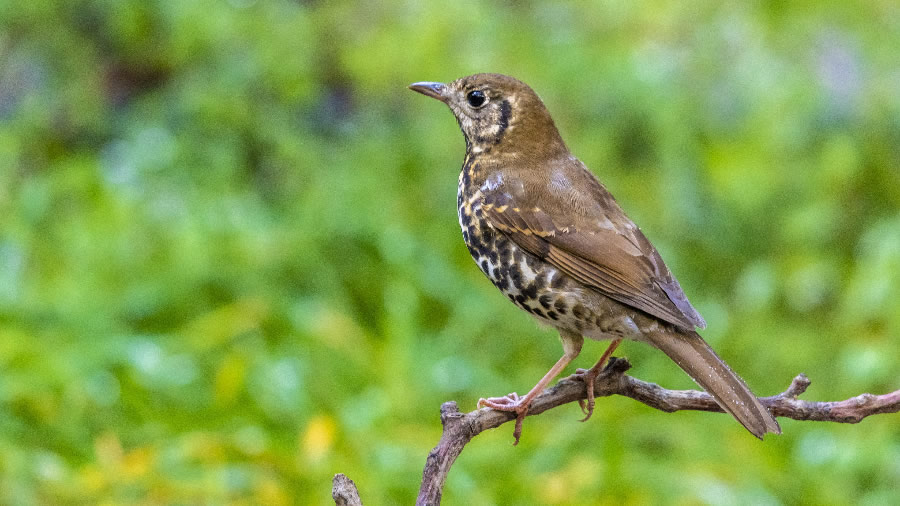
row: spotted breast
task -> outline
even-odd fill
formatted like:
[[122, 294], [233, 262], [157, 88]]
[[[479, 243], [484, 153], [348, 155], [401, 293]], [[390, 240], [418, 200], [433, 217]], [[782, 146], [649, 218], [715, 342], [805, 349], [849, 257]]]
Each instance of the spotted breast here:
[[[561, 329], [577, 332], [593, 339], [612, 339], [636, 333], [632, 323], [618, 318], [611, 318], [612, 311], [592, 311], [589, 306], [601, 308], [614, 302], [585, 289], [559, 270], [524, 251], [488, 223], [482, 212], [483, 188], [477, 184], [479, 168], [477, 157], [467, 156], [459, 177], [458, 190], [458, 215], [464, 241], [471, 255], [481, 270], [503, 294], [519, 307], [534, 316], [540, 322]], [[582, 304], [585, 298], [596, 299], [596, 303], [591, 305]]]

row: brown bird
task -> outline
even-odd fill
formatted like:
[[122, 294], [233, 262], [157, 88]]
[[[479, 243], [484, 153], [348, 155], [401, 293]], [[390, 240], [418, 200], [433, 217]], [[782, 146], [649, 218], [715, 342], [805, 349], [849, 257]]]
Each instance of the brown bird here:
[[515, 394], [478, 400], [480, 406], [517, 413], [515, 440], [519, 440], [523, 420], [533, 399], [580, 353], [584, 338], [613, 341], [592, 369], [576, 371], [587, 384], [587, 406], [581, 404], [588, 420], [594, 408], [593, 384], [611, 353], [624, 338], [645, 342], [663, 351], [715, 398], [719, 405], [756, 436], [781, 432], [777, 422], [738, 375], [705, 342], [695, 329], [706, 325], [654, 247], [595, 176], [568, 150], [543, 102], [529, 86], [507, 75], [477, 74], [448, 83], [420, 82], [410, 85], [410, 89], [444, 102], [453, 112], [465, 137], [466, 153], [458, 185], [458, 216], [467, 248], [485, 275], [513, 302], [542, 322], [558, 329], [564, 350], [563, 356], [523, 398]]

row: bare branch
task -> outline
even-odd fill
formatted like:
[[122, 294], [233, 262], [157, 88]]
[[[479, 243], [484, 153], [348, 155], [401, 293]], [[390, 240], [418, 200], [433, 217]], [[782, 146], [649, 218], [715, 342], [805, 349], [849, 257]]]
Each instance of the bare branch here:
[[337, 506], [363, 506], [357, 489], [353, 481], [344, 474], [339, 473], [334, 476], [333, 481], [332, 497]]
[[[437, 446], [429, 453], [424, 470], [422, 483], [416, 505], [436, 505], [440, 503], [443, 489], [449, 470], [468, 442], [483, 431], [494, 428], [515, 419], [516, 414], [484, 408], [465, 413], [460, 412], [455, 402], [451, 401], [441, 405], [442, 436]], [[804, 401], [796, 398], [808, 389], [810, 381], [805, 375], [799, 374], [784, 393], [759, 399], [775, 416], [797, 420], [826, 421], [842, 423], [857, 423], [870, 415], [900, 412], [900, 390], [879, 396], [866, 393], [843, 401], [824, 402]], [[608, 365], [595, 381], [594, 391], [596, 398], [619, 394], [666, 412], [692, 410], [723, 412], [709, 393], [695, 390], [669, 390], [624, 374], [632, 366], [625, 358], [611, 358]], [[586, 398], [587, 390], [582, 380], [570, 378], [562, 380], [535, 398], [528, 412], [528, 416], [537, 415], [555, 407]], [[358, 494], [355, 502], [338, 502], [337, 490], [339, 477], [346, 479], [355, 492], [352, 482], [343, 475], [336, 475], [333, 495], [338, 504], [360, 504]]]
[[[515, 414], [484, 408], [462, 414], [455, 403], [451, 401], [441, 405], [442, 436], [437, 446], [429, 453], [423, 474], [423, 479], [416, 505], [435, 505], [440, 503], [443, 487], [450, 468], [467, 443], [480, 433], [515, 419]], [[776, 416], [801, 420], [829, 421], [844, 423], [856, 423], [873, 414], [900, 412], [900, 390], [880, 396], [865, 394], [843, 401], [831, 402], [815, 402], [798, 400], [797, 396], [803, 393], [811, 382], [802, 374], [796, 377], [784, 393], [760, 400]], [[663, 411], [695, 410], [723, 412], [715, 400], [705, 392], [693, 390], [669, 390], [624, 374], [632, 366], [626, 359], [612, 358], [609, 364], [595, 381], [594, 391], [596, 397], [615, 395], [626, 396]], [[528, 416], [537, 415], [558, 406], [586, 398], [586, 387], [581, 380], [565, 378], [536, 398], [528, 412]]]

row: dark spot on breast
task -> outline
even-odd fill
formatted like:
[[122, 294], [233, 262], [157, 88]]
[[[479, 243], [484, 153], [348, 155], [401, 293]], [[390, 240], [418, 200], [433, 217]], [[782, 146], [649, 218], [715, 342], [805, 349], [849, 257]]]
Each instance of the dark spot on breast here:
[[509, 293], [506, 294], [511, 301], [515, 302], [515, 296], [513, 294]]
[[470, 169], [470, 167], [465, 167], [463, 171], [463, 175], [462, 180], [464, 188], [465, 187], [469, 187], [471, 184], [471, 170], [467, 170], [465, 169]]
[[514, 263], [519, 264], [523, 262], [523, 255], [522, 251], [517, 248], [513, 250], [513, 259]]
[[508, 272], [507, 268], [502, 265], [495, 270], [497, 274], [499, 280], [498, 287], [502, 290], [507, 290], [509, 286]]
[[586, 309], [583, 305], [579, 304], [575, 304], [572, 308], [573, 315], [579, 320], [582, 320], [586, 318], [588, 314]]
[[508, 242], [504, 239], [502, 239], [497, 242], [496, 247], [497, 245], [498, 258], [503, 262], [508, 262], [510, 257], [510, 248]]
[[544, 294], [539, 297], [539, 302], [544, 309], [550, 309], [552, 300], [552, 296], [551, 296], [547, 294]]
[[538, 265], [538, 270], [534, 282], [538, 287], [545, 287], [549, 284], [547, 280], [547, 274], [546, 270], [542, 268], [542, 265]]
[[493, 241], [494, 239], [494, 234], [493, 229], [489, 226], [487, 226], [482, 228], [482, 237], [485, 242], [489, 243]]
[[565, 284], [565, 280], [564, 276], [558, 273], [553, 277], [553, 278], [551, 282], [551, 287], [557, 289], [562, 288]]
[[544, 314], [540, 309], [536, 308], [532, 310], [533, 314], [538, 315], [536, 316], [544, 317]]
[[533, 270], [536, 270], [538, 260], [531, 255], [529, 254], [530, 255], [525, 255], [525, 257], [526, 265]]
[[464, 212], [460, 216], [462, 226], [467, 228], [471, 226], [472, 219], [470, 215], [469, 214]]
[[527, 299], [532, 300], [537, 297], [537, 288], [536, 283], [531, 282], [527, 287], [522, 290], [522, 293]]
[[554, 303], [554, 307], [558, 313], [565, 315], [567, 312], [566, 304], [562, 298], [557, 298]]
[[489, 272], [489, 265], [487, 259], [483, 259], [480, 264], [482, 271], [487, 272], [485, 273]]
[[557, 314], [553, 311], [548, 311], [546, 316], [553, 320], [558, 320], [558, 318]]
[[482, 249], [483, 245], [480, 240], [480, 238], [477, 233], [469, 233], [469, 245], [477, 251], [479, 251]]
[[488, 253], [491, 263], [495, 265], [498, 264], [498, 255], [496, 249], [491, 249]]
[[515, 296], [515, 301], [519, 304], [523, 306], [526, 300], [525, 297], [521, 294], [519, 294]]
[[512, 283], [517, 289], [521, 289], [523, 287], [521, 270], [519, 269], [518, 265], [514, 264], [509, 267], [509, 277]]

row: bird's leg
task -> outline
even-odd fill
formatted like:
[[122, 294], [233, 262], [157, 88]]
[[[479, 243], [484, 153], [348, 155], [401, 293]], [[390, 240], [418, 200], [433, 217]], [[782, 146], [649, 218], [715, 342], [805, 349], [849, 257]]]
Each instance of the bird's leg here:
[[560, 331], [560, 336], [564, 349], [564, 354], [556, 363], [526, 395], [521, 398], [514, 392], [503, 397], [481, 398], [478, 402], [478, 407], [489, 407], [495, 410], [513, 412], [517, 414], [514, 436], [515, 440], [514, 445], [518, 444], [521, 435], [523, 422], [531, 403], [546, 387], [579, 353], [583, 343], [582, 335]]
[[581, 421], [587, 421], [592, 415], [595, 403], [594, 394], [594, 382], [604, 367], [609, 358], [619, 345], [623, 339], [615, 339], [610, 344], [596, 364], [591, 368], [587, 370], [577, 368], [575, 377], [582, 379], [585, 383], [587, 388], [587, 407], [583, 400], [579, 400], [579, 405], [586, 416]]

